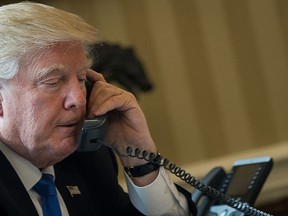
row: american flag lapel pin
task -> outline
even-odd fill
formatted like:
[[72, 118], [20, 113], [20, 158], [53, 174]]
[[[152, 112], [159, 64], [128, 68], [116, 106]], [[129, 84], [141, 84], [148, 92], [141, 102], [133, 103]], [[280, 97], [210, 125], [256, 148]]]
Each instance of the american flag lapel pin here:
[[67, 186], [69, 185], [66, 186], [72, 198], [73, 197], [76, 195], [80, 195], [81, 193], [78, 187], [79, 186]]

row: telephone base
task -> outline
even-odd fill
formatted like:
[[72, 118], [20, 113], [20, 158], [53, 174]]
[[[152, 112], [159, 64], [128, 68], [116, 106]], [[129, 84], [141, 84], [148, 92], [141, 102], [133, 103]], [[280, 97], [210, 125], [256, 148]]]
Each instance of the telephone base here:
[[215, 205], [210, 208], [210, 211], [208, 215], [211, 216], [244, 216], [244, 213], [242, 213], [238, 211], [233, 208], [226, 205]]

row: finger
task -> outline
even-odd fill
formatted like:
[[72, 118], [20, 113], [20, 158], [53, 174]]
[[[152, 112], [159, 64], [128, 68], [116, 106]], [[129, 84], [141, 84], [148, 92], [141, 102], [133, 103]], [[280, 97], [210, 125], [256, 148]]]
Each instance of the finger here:
[[104, 76], [102, 74], [92, 70], [93, 69], [89, 69], [87, 72], [87, 76], [86, 74], [88, 80], [94, 84], [94, 83], [98, 81], [102, 81], [106, 82]]
[[[93, 88], [89, 98], [88, 105], [88, 117], [94, 117], [95, 113], [101, 112], [99, 113], [104, 114], [105, 112], [103, 109], [99, 110], [99, 107], [106, 101], [110, 98], [121, 93], [122, 90], [108, 83], [101, 81], [97, 81], [93, 86]], [[106, 110], [106, 113], [108, 111], [110, 110]]]
[[98, 115], [102, 115], [109, 111], [116, 109], [117, 110], [121, 111], [125, 111], [134, 106], [133, 103], [134, 100], [131, 94], [121, 89], [108, 84], [109, 85], [102, 85], [106, 83], [100, 82], [99, 82], [95, 85], [99, 84], [104, 86], [99, 87], [99, 85], [97, 91], [94, 92], [93, 99], [93, 103], [88, 103], [90, 104], [89, 111], [89, 115], [87, 116]]

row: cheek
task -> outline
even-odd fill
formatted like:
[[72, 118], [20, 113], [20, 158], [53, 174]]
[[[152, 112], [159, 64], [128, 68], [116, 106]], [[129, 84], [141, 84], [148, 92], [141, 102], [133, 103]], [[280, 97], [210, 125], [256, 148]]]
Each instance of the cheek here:
[[29, 95], [27, 99], [25, 100], [28, 101], [23, 103], [26, 105], [24, 105], [27, 110], [27, 115], [29, 115], [29, 118], [33, 119], [36, 118], [36, 120], [42, 121], [42, 119], [51, 119], [55, 118], [58, 113], [60, 113], [61, 106], [61, 102], [59, 97], [58, 96], [58, 95], [49, 96], [41, 94], [37, 94], [33, 95]]
[[23, 97], [23, 99], [18, 104], [22, 105], [18, 108], [18, 113], [24, 118], [23, 121], [27, 124], [29, 125], [33, 123], [36, 119], [41, 120], [41, 114], [40, 116], [41, 112], [43, 115], [42, 117], [46, 116], [45, 115], [43, 111], [46, 109], [44, 109], [45, 105], [41, 100], [37, 98], [32, 96], [28, 96], [28, 98]]
[[19, 128], [21, 139], [26, 140], [30, 137], [31, 139], [37, 130], [41, 130], [41, 124], [42, 119], [45, 115], [42, 116], [38, 114], [37, 107], [34, 103], [27, 104], [23, 103], [21, 107], [22, 108], [18, 108], [18, 112], [15, 113], [20, 113], [19, 117], [15, 117], [17, 118], [15, 122], [17, 122], [17, 125], [15, 125]]
[[[49, 125], [52, 125], [52, 122], [55, 118], [55, 113], [59, 112], [56, 109], [55, 103], [58, 102], [54, 100], [48, 101], [44, 98], [33, 96], [32, 94], [26, 95], [19, 99], [19, 107], [16, 107], [14, 111], [14, 119], [17, 125], [16, 125], [21, 133], [22, 138], [26, 139], [34, 137], [38, 132], [44, 139], [45, 132], [49, 132]], [[19, 116], [16, 116], [15, 113], [19, 113]]]
[[32, 135], [36, 129], [37, 126], [34, 124], [37, 123], [36, 119], [34, 115], [35, 109], [32, 104], [26, 103], [25, 97], [21, 97], [23, 98], [15, 98], [10, 104], [6, 103], [5, 106], [4, 112], [3, 125], [1, 125], [1, 131], [4, 138], [9, 142], [14, 143], [18, 143], [18, 145], [23, 142], [27, 143], [28, 139], [32, 140], [31, 139], [33, 135]]
[[47, 133], [49, 128], [53, 126], [53, 122], [57, 119], [57, 114], [58, 116], [60, 112], [59, 107], [59, 103], [57, 99], [52, 100], [48, 100], [43, 98], [35, 98], [31, 100], [31, 103], [27, 104], [26, 105], [25, 121], [27, 121], [27, 126], [32, 129], [43, 133], [42, 129], [43, 130], [46, 130]]

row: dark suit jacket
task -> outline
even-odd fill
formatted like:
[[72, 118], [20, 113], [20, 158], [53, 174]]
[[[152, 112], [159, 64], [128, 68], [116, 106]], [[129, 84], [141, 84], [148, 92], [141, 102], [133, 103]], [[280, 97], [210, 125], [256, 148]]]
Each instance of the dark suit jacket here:
[[[105, 147], [94, 152], [80, 153], [76, 152], [54, 166], [56, 178], [56, 185], [66, 204], [68, 211], [71, 216], [118, 215], [132, 216], [143, 215], [136, 210], [129, 200], [128, 194], [124, 192], [118, 183], [117, 178], [118, 171], [116, 158], [112, 151]], [[38, 215], [36, 210], [30, 198], [18, 176], [2, 152], [0, 152], [0, 216], [34, 216]], [[77, 186], [82, 194], [72, 196], [66, 186]], [[194, 206], [190, 202], [192, 210], [193, 212]]]

